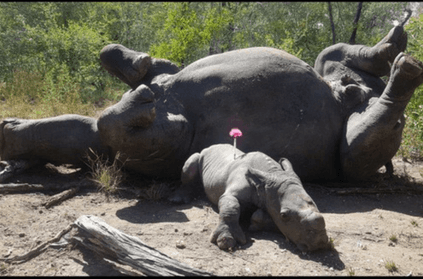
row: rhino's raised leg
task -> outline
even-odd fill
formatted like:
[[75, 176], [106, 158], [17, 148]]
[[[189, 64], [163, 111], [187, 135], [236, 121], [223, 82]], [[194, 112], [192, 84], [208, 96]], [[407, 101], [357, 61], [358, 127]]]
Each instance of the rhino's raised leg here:
[[102, 66], [112, 75], [116, 76], [131, 87], [132, 89], [136, 89], [141, 83], [142, 78], [144, 77], [148, 70], [151, 65], [151, 58], [148, 54], [131, 50], [119, 44], [109, 44], [102, 49], [100, 53], [100, 57]]
[[129, 49], [119, 44], [109, 44], [102, 49], [100, 53], [100, 58], [102, 66], [112, 75], [114, 75], [127, 84], [134, 90], [141, 84], [149, 84], [152, 80], [155, 77], [162, 74], [172, 74], [176, 73], [180, 70], [176, 65], [169, 61], [164, 59], [158, 59], [150, 57], [147, 53], [140, 52]]
[[388, 75], [395, 57], [401, 52], [405, 50], [407, 43], [407, 35], [402, 26], [395, 26], [390, 31], [379, 43], [372, 47], [361, 45], [352, 45], [340, 43], [327, 48], [318, 55], [315, 64], [315, 69], [323, 76], [332, 75], [334, 69], [331, 62], [338, 62], [349, 68], [356, 69], [378, 77]]
[[374, 98], [370, 99], [369, 104], [365, 103], [357, 108], [355, 112], [349, 117], [344, 129], [344, 134], [341, 145], [341, 161], [344, 178], [348, 180], [358, 180], [363, 179], [373, 174], [382, 166], [389, 162], [397, 151], [400, 145], [402, 132], [405, 120], [403, 114], [406, 107], [414, 91], [419, 85], [423, 83], [423, 63], [407, 55], [400, 53], [396, 58], [392, 66], [390, 79], [382, 95], [378, 98]]
[[182, 184], [168, 199], [169, 201], [177, 203], [189, 203], [192, 199], [193, 195], [201, 188], [202, 184], [200, 174], [200, 169], [199, 165], [200, 155], [199, 153], [193, 153], [187, 160], [184, 165], [182, 169], [181, 176], [181, 180]]
[[220, 198], [218, 203], [219, 213], [219, 223], [217, 227], [211, 235], [210, 240], [212, 243], [216, 243], [220, 249], [225, 250], [235, 247], [238, 241], [242, 245], [246, 243], [246, 237], [239, 224], [240, 210], [240, 205], [238, 199], [231, 195], [224, 193]]

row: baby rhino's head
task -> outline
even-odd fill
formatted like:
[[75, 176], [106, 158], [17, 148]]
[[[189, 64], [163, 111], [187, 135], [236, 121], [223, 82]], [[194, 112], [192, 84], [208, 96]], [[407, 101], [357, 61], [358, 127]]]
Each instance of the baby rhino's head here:
[[264, 197], [265, 208], [281, 232], [302, 251], [310, 251], [329, 248], [329, 242], [325, 227], [325, 222], [323, 216], [318, 210], [316, 205], [304, 189], [300, 180], [293, 170], [291, 163], [286, 159], [280, 159], [281, 171], [268, 173], [255, 169], [250, 168], [247, 173], [247, 177], [251, 184], [255, 185], [259, 193], [263, 193]]

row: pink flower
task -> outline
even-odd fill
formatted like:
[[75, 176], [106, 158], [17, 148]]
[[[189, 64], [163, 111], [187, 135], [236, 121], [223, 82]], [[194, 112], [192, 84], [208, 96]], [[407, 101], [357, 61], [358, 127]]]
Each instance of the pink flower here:
[[239, 137], [243, 136], [242, 135], [242, 132], [237, 128], [232, 128], [234, 129], [231, 129], [230, 133], [229, 133], [231, 137], [236, 137], [234, 138]]
[[234, 161], [236, 158], [236, 139], [237, 137], [241, 137], [242, 136], [242, 132], [237, 128], [232, 128], [229, 134], [229, 135], [234, 138]]

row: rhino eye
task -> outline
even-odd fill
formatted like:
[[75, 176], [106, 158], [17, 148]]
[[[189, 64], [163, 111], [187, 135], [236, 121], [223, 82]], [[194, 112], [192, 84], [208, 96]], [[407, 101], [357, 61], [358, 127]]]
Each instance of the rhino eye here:
[[288, 209], [285, 209], [281, 210], [280, 214], [281, 220], [285, 222], [289, 220], [290, 218]]

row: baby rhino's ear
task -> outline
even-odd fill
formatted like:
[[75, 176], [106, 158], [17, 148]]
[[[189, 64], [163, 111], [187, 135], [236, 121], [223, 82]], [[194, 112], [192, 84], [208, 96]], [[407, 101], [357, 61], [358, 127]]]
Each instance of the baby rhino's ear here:
[[292, 165], [288, 159], [282, 157], [279, 161], [279, 163], [284, 171], [293, 171], [293, 169]]
[[267, 177], [267, 173], [264, 172], [253, 168], [248, 168], [246, 175], [246, 177], [249, 183], [257, 188], [264, 188]]

